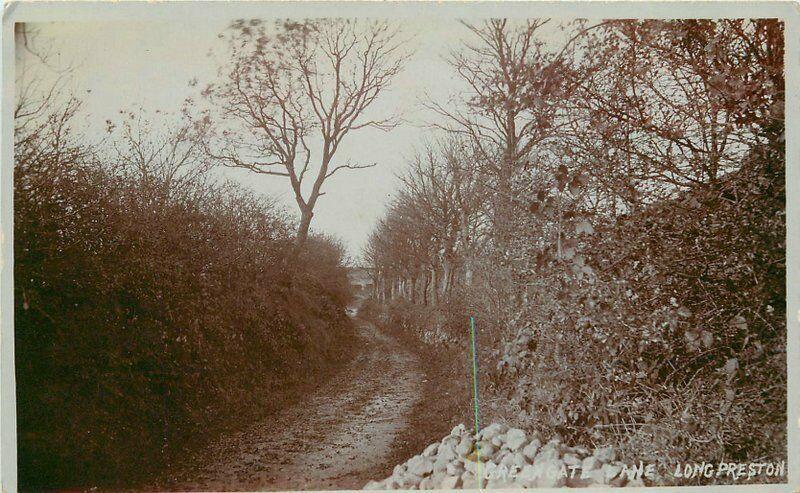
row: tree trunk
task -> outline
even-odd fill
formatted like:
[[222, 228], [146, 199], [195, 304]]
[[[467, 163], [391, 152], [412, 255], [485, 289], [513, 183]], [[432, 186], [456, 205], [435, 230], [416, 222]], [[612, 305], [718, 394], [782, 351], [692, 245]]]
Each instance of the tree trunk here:
[[296, 250], [299, 252], [304, 246], [307, 240], [311, 222], [314, 214], [310, 207], [306, 207], [301, 210], [301, 219], [298, 228], [296, 243]]
[[447, 299], [447, 295], [449, 291], [449, 284], [451, 280], [451, 263], [446, 257], [443, 262], [443, 272], [441, 278], [441, 284], [440, 291], [442, 299]]
[[437, 269], [435, 266], [431, 269], [431, 273], [432, 281], [431, 280], [432, 288], [432, 294], [431, 299], [434, 306], [439, 304], [440, 299], [438, 293], [438, 282]]
[[424, 283], [422, 291], [423, 295], [423, 305], [426, 306], [428, 305], [428, 294], [430, 282], [430, 272], [426, 270], [424, 273]]

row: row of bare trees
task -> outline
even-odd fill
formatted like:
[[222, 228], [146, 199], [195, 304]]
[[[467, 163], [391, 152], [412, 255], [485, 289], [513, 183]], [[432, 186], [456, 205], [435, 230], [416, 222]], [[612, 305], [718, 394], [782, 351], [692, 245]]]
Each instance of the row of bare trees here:
[[[399, 196], [373, 234], [364, 256], [373, 268], [380, 296], [401, 296], [426, 303], [435, 302], [456, 285], [469, 285], [478, 271], [504, 280], [498, 297], [522, 301], [526, 285], [544, 256], [582, 262], [575, 249], [582, 234], [592, 232], [594, 219], [629, 214], [693, 187], [713, 187], [724, 176], [740, 169], [750, 153], [769, 153], [781, 149], [784, 92], [782, 23], [773, 20], [685, 21], [579, 21], [557, 28], [548, 20], [515, 21], [495, 18], [478, 25], [465, 24], [473, 38], [451, 55], [450, 64], [465, 88], [447, 104], [428, 102], [439, 117], [433, 125], [444, 136], [410, 161]], [[489, 260], [480, 268], [476, 259]], [[576, 270], [589, 271], [580, 263]]]
[[436, 303], [441, 299], [450, 296], [454, 283], [471, 282], [473, 258], [479, 252], [484, 221], [483, 208], [488, 196], [485, 184], [474, 170], [464, 168], [462, 163], [475, 160], [474, 150], [464, 139], [447, 139], [428, 146], [413, 159], [407, 171], [401, 178], [403, 189], [371, 236], [364, 257], [372, 266], [377, 295], [384, 299], [403, 296], [426, 303]]

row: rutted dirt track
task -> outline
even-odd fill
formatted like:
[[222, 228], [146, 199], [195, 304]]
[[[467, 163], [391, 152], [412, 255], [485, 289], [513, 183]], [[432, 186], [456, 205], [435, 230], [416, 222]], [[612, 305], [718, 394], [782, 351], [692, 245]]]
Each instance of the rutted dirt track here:
[[358, 320], [359, 350], [356, 357], [329, 382], [291, 408], [235, 434], [225, 436], [212, 445], [207, 465], [192, 480], [179, 486], [181, 490], [222, 490], [359, 489], [369, 480], [386, 472], [397, 435], [409, 424], [410, 414], [423, 392], [424, 373], [421, 369], [419, 358], [403, 346], [393, 337], [372, 324]]

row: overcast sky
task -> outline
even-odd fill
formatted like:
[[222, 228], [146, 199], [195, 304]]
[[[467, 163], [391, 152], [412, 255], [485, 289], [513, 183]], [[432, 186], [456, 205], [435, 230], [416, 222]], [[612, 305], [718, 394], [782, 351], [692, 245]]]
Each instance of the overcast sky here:
[[[195, 18], [192, 22], [146, 23], [50, 23], [31, 26], [39, 32], [35, 43], [46, 45], [50, 39], [53, 65], [73, 67], [70, 84], [75, 94], [84, 101], [82, 119], [89, 134], [102, 135], [107, 119], [118, 120], [120, 110], [141, 106], [150, 111], [174, 112], [179, 109], [184, 99], [196, 93], [197, 88], [189, 85], [190, 80], [197, 78], [200, 86], [215, 79], [218, 65], [226, 43], [218, 38], [231, 21], [227, 19], [198, 24]], [[404, 21], [404, 31], [411, 39], [408, 46], [415, 51], [404, 71], [375, 105], [375, 110], [390, 114], [400, 111], [407, 121], [388, 133], [368, 128], [348, 135], [337, 153], [340, 162], [376, 162], [377, 167], [361, 170], [339, 172], [326, 183], [326, 193], [317, 204], [312, 229], [337, 235], [345, 242], [353, 255], [359, 254], [371, 230], [397, 187], [395, 175], [403, 169], [405, 161], [432, 131], [423, 125], [436, 117], [420, 105], [426, 93], [438, 101], [444, 101], [460, 87], [450, 67], [443, 58], [460, 44], [463, 39], [471, 39], [471, 33], [456, 20], [421, 18], [414, 21]], [[224, 175], [258, 192], [275, 197], [293, 213], [297, 209], [288, 183], [284, 177], [258, 175], [242, 170], [224, 169]]]

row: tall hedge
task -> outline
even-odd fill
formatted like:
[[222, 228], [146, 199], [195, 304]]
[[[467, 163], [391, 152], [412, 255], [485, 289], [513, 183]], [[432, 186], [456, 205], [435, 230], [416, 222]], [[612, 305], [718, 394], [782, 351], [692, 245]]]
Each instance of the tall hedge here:
[[304, 257], [301, 264], [288, 268], [285, 259], [292, 243], [293, 225], [281, 210], [240, 188], [197, 179], [179, 187], [163, 177], [146, 175], [102, 157], [62, 129], [54, 134], [51, 120], [34, 132], [18, 135], [16, 149], [14, 213], [15, 285], [15, 330], [20, 489], [133, 485], [179, 458], [190, 445], [200, 446], [224, 425], [273, 412], [289, 395], [293, 385], [305, 382], [345, 357], [352, 326], [343, 311], [349, 292], [340, 248], [327, 239], [315, 239], [317, 248], [330, 254]]

